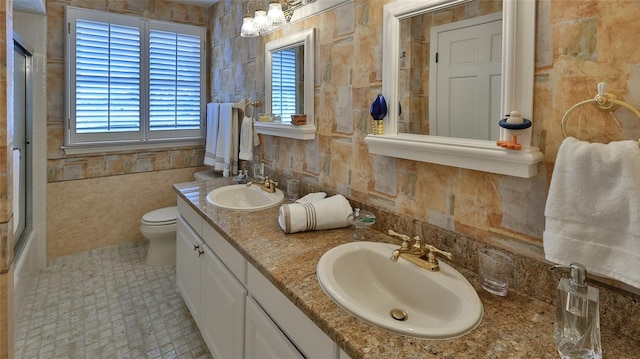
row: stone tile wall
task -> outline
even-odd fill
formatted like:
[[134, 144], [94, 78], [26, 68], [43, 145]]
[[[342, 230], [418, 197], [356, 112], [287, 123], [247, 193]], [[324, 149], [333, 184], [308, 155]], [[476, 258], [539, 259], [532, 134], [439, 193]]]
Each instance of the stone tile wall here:
[[[207, 8], [179, 4], [161, 0], [148, 1], [138, 0], [47, 0], [48, 47], [47, 52], [47, 189], [49, 198], [47, 202], [47, 248], [48, 258], [52, 258], [142, 238], [138, 230], [139, 217], [149, 210], [175, 204], [175, 197], [171, 188], [172, 183], [192, 180], [192, 173], [201, 168], [204, 156], [204, 146], [171, 149], [77, 155], [66, 155], [62, 148], [64, 141], [64, 7], [68, 5], [102, 11], [202, 26], [207, 26], [209, 22]], [[152, 190], [153, 186], [161, 182], [162, 186]], [[95, 195], [100, 199], [97, 205]], [[132, 203], [123, 206], [128, 201]]]
[[[534, 144], [546, 154], [537, 177], [525, 179], [400, 159], [370, 155], [363, 139], [371, 131], [369, 104], [381, 90], [382, 66], [382, 6], [392, 0], [358, 0], [255, 39], [240, 39], [239, 33], [244, 3], [226, 0], [210, 8], [213, 54], [212, 97], [221, 99], [247, 97], [264, 99], [263, 62], [265, 42], [314, 26], [319, 29], [316, 63], [315, 102], [318, 131], [316, 140], [302, 141], [262, 135], [261, 156], [275, 176], [301, 178], [308, 187], [345, 195], [355, 202], [386, 212], [409, 223], [417, 222], [438, 227], [482, 244], [496, 245], [544, 263], [541, 238], [544, 227], [544, 205], [557, 151], [562, 140], [560, 121], [565, 111], [578, 102], [595, 96], [597, 82], [604, 81], [627, 102], [640, 107], [639, 65], [640, 52], [634, 50], [628, 35], [640, 31], [635, 14], [640, 13], [640, 2], [627, 0], [595, 1], [542, 0], [537, 2], [536, 63], [534, 98]], [[585, 107], [570, 118], [569, 132], [581, 138], [606, 142], [619, 139], [640, 138], [640, 121], [623, 108], [614, 112], [623, 125], [622, 131], [613, 125], [611, 114]]]

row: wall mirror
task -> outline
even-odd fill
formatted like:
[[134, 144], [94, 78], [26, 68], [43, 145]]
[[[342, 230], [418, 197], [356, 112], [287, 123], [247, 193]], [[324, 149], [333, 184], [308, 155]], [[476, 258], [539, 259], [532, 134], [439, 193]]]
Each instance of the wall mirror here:
[[[527, 145], [521, 151], [509, 150], [496, 146], [495, 138], [498, 133], [498, 121], [512, 110], [518, 110], [531, 120], [533, 97], [535, 14], [535, 2], [510, 0], [498, 2], [483, 1], [481, 7], [472, 0], [398, 0], [383, 7], [383, 77], [382, 92], [387, 100], [388, 109], [384, 135], [368, 135], [365, 139], [371, 153], [522, 177], [534, 177], [537, 173], [537, 165], [543, 157], [539, 149]], [[459, 94], [470, 89], [463, 82], [449, 89], [437, 84], [429, 86], [429, 77], [433, 75], [428, 67], [437, 52], [431, 46], [433, 29], [432, 24], [449, 31], [450, 23], [470, 22], [491, 23], [485, 40], [474, 48], [454, 47], [466, 41], [449, 40], [448, 54], [457, 53], [464, 63], [465, 56], [478, 56], [479, 52], [488, 59], [486, 67], [493, 67], [483, 81], [489, 85], [484, 92], [489, 94], [485, 102], [466, 107], [456, 106], [454, 111], [437, 116], [437, 124], [431, 120], [432, 112], [429, 97], [438, 98], [441, 92]], [[436, 131], [436, 127], [462, 127], [467, 130], [471, 125], [464, 122], [469, 117], [475, 117], [475, 112], [486, 112], [491, 121], [482, 125], [485, 133], [481, 139], [458, 132]], [[431, 29], [428, 36], [416, 30], [426, 27]], [[475, 16], [465, 16], [464, 11]]]
[[[315, 139], [316, 127], [314, 113], [314, 77], [316, 29], [313, 28], [275, 40], [267, 42], [265, 46], [265, 111], [279, 117], [282, 121], [276, 122], [262, 122], [259, 118], [255, 125], [257, 132], [263, 134], [307, 140]], [[306, 114], [306, 124], [295, 126], [291, 124], [291, 114]]]

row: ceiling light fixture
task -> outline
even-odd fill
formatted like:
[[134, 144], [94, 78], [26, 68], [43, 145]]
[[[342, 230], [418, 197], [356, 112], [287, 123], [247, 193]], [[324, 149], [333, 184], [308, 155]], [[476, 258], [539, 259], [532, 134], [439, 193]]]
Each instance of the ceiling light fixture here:
[[[295, 10], [307, 4], [317, 0], [270, 0], [267, 12], [263, 6], [263, 0], [250, 0], [247, 4], [247, 10], [243, 20], [240, 37], [256, 37], [266, 32], [287, 24], [291, 19]], [[252, 8], [254, 12], [252, 18], [251, 14]]]

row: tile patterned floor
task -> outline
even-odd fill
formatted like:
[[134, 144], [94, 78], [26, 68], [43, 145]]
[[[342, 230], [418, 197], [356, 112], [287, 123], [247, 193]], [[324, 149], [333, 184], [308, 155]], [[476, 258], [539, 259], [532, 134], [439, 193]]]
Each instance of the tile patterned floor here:
[[175, 265], [146, 267], [144, 263], [148, 241], [140, 241], [82, 253], [53, 260], [47, 269], [40, 272], [31, 286], [23, 316], [16, 318], [15, 339], [16, 358], [30, 359], [61, 358], [210, 358], [209, 352], [193, 320], [175, 286]]

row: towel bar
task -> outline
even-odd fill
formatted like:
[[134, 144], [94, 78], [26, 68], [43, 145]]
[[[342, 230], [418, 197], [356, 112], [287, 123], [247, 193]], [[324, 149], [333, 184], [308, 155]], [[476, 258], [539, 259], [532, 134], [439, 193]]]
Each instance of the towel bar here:
[[[251, 99], [249, 99], [246, 104], [244, 108], [245, 116], [253, 118], [254, 116], [254, 108], [257, 107], [261, 106], [261, 101], [257, 100], [251, 101]], [[250, 115], [249, 113], [249, 109], [251, 113]]]
[[[640, 111], [631, 105], [619, 99], [617, 95], [605, 91], [606, 84], [603, 82], [598, 83], [598, 94], [592, 99], [585, 100], [577, 103], [567, 110], [563, 116], [561, 122], [561, 130], [564, 137], [567, 138], [566, 126], [566, 122], [570, 114], [577, 108], [586, 104], [592, 104], [601, 110], [606, 111], [614, 110], [614, 111], [620, 107], [624, 107], [632, 112], [640, 119]], [[614, 117], [615, 121], [619, 128], [622, 128], [622, 125], [617, 118]], [[640, 140], [638, 140], [638, 144], [640, 147]]]

